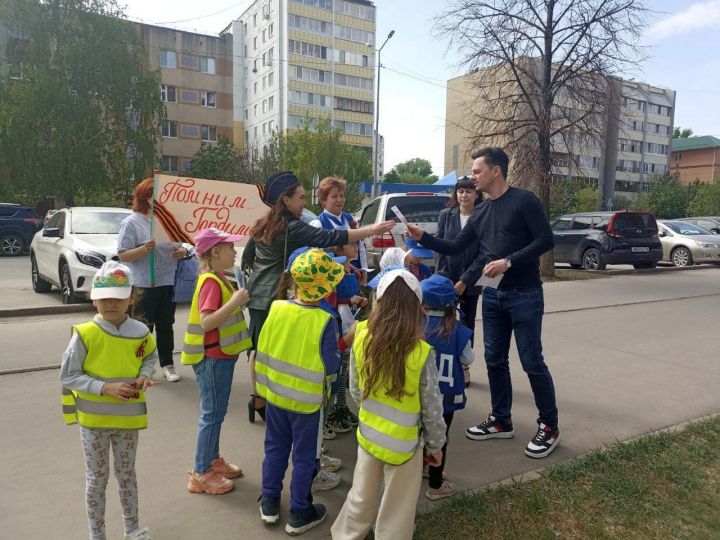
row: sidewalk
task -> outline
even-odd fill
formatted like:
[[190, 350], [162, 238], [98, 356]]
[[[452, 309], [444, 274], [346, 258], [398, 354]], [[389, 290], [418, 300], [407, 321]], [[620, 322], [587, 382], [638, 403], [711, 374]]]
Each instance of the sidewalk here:
[[[461, 489], [474, 489], [516, 475], [567, 460], [609, 443], [720, 411], [720, 367], [717, 363], [717, 341], [708, 337], [708, 322], [720, 316], [720, 268], [699, 271], [627, 276], [546, 284], [546, 315], [544, 323], [544, 351], [557, 387], [562, 443], [555, 453], [545, 460], [532, 460], [524, 456], [523, 447], [534, 433], [536, 413], [529, 387], [513, 349], [515, 439], [478, 442], [463, 437], [464, 428], [482, 419], [490, 408], [482, 355], [472, 369], [473, 384], [468, 392], [468, 409], [457, 414], [452, 427], [447, 472]], [[286, 538], [282, 528], [268, 529], [261, 525], [257, 511], [264, 424], [248, 424], [245, 405], [249, 391], [246, 363], [242, 360], [237, 364], [229, 415], [223, 427], [221, 452], [246, 470], [233, 493], [220, 497], [190, 495], [186, 490], [186, 470], [192, 465], [197, 417], [197, 392], [190, 368], [181, 367], [182, 382], [154, 387], [149, 393], [150, 428], [142, 433], [138, 461], [141, 519], [156, 539], [237, 538]], [[85, 533], [83, 460], [77, 428], [62, 425], [57, 370], [0, 376], [4, 420], [0, 428], [6, 487], [0, 495], [0, 514], [4, 536], [11, 538], [82, 538]], [[317, 494], [316, 500], [329, 506], [328, 522], [303, 537], [325, 538], [351, 483], [356, 446], [352, 432], [327, 443], [330, 453], [345, 460], [340, 488]], [[121, 538], [121, 518], [114, 480], [109, 480], [107, 509], [108, 538]], [[285, 523], [288, 496], [284, 497], [281, 517]], [[419, 509], [431, 507], [421, 493]]]

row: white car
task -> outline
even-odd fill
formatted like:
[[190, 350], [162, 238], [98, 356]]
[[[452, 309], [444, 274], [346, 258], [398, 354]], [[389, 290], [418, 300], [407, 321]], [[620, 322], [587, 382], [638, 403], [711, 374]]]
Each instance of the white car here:
[[32, 283], [34, 291], [38, 293], [49, 292], [54, 285], [60, 288], [64, 305], [72, 303], [88, 297], [94, 275], [104, 262], [117, 256], [117, 238], [121, 222], [132, 212], [128, 209], [105, 207], [75, 207], [62, 209], [54, 213], [45, 226], [33, 238], [30, 248]]
[[700, 263], [720, 263], [720, 236], [691, 223], [677, 220], [658, 220], [659, 235], [663, 250], [663, 260], [672, 262], [674, 266], [689, 266]]

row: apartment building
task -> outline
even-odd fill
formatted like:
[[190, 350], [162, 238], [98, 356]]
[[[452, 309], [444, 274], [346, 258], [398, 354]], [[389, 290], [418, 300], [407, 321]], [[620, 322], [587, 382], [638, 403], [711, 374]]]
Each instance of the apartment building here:
[[[651, 177], [668, 173], [669, 167], [674, 115], [675, 91], [629, 80], [613, 79], [604, 107], [599, 130], [604, 136], [591, 140], [579, 133], [557, 134], [551, 141], [553, 164], [553, 179], [563, 179], [581, 182], [599, 187], [605, 206], [610, 205], [614, 192], [630, 196], [649, 189]], [[483, 125], [476, 120], [483, 106], [475, 97], [478, 93], [476, 81], [482, 78], [487, 81], [487, 70], [479, 70], [448, 81], [446, 109], [445, 152], [445, 175], [454, 170], [460, 175], [470, 171], [472, 163], [470, 155], [473, 150], [472, 140], [476, 133], [482, 133]]]
[[672, 141], [671, 171], [678, 176], [681, 182], [688, 184], [697, 181], [706, 183], [720, 180], [720, 138], [708, 135], [674, 139]]
[[161, 86], [158, 90], [166, 107], [167, 115], [161, 126], [161, 138], [158, 149], [162, 171], [182, 174], [190, 168], [192, 159], [203, 142], [212, 143], [223, 137], [233, 140], [233, 41], [231, 35], [211, 36], [145, 24], [134, 23], [137, 27], [147, 52], [150, 69], [160, 69]]
[[233, 35], [233, 125], [236, 145], [241, 149], [262, 148], [275, 131], [283, 133], [300, 127], [303, 123], [326, 119], [343, 132], [342, 142], [361, 148], [372, 155], [374, 124], [375, 6], [367, 0], [256, 0], [225, 30]]

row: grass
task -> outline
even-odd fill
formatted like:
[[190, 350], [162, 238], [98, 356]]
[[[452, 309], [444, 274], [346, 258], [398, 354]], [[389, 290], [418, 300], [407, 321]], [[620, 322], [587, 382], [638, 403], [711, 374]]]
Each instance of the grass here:
[[471, 539], [475, 538], [520, 539], [529, 538], [610, 539], [720, 538], [720, 416], [692, 424], [682, 431], [645, 436], [628, 444], [617, 444], [608, 449], [546, 470], [539, 479], [527, 482], [517, 482], [488, 490], [458, 496], [429, 512], [417, 515], [416, 539]]

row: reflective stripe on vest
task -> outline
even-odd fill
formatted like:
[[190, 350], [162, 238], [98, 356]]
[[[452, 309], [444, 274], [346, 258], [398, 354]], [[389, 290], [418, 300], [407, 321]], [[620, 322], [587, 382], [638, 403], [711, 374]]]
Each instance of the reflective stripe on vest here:
[[[83, 365], [83, 371], [95, 379], [110, 383], [115, 382], [134, 383], [139, 374], [142, 363], [156, 348], [153, 336], [149, 333], [139, 338], [129, 338], [109, 334], [93, 321], [73, 327], [73, 332], [77, 332], [87, 352]], [[138, 389], [138, 397], [124, 401], [111, 396], [72, 391], [63, 387], [62, 400], [64, 420], [69, 424], [76, 422], [85, 427], [101, 429], [141, 429], [147, 427], [147, 411], [143, 391]]]
[[[420, 442], [419, 428], [421, 407], [419, 393], [419, 383], [422, 370], [432, 348], [426, 342], [419, 340], [405, 361], [405, 379], [404, 394], [400, 400], [387, 396], [385, 388], [375, 389], [360, 404], [359, 424], [357, 434], [359, 444], [369, 453], [380, 460], [393, 465], [397, 465], [407, 462], [414, 454]], [[365, 360], [364, 347], [368, 335], [367, 322], [363, 321], [357, 325], [353, 351], [359, 378], [359, 387], [364, 389], [365, 379], [362, 368]]]
[[[185, 335], [181, 358], [182, 364], [198, 364], [205, 355], [205, 333], [201, 324], [201, 315], [199, 309], [199, 294], [203, 284], [208, 279], [213, 279], [219, 284], [222, 295], [222, 305], [224, 305], [231, 299], [233, 292], [223, 280], [212, 272], [204, 272], [199, 276], [192, 300], [189, 316], [189, 321]], [[237, 308], [218, 328], [219, 334], [219, 346], [221, 351], [228, 356], [233, 356], [252, 347], [252, 341], [241, 308]]]
[[311, 413], [319, 410], [322, 405], [329, 386], [321, 353], [321, 338], [332, 316], [317, 306], [304, 307], [288, 301], [276, 301], [272, 303], [267, 319], [260, 333], [256, 359], [256, 385], [258, 394], [277, 407], [300, 413]]

